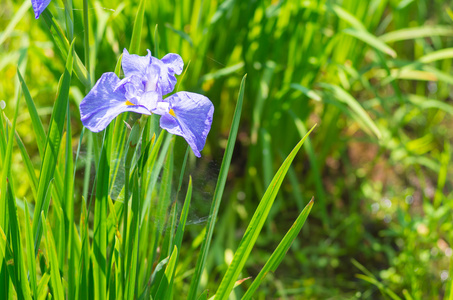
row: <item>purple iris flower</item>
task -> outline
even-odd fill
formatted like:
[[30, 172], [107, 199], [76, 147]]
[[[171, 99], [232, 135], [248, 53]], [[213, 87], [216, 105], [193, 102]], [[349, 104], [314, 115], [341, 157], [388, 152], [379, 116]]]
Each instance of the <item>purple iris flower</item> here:
[[50, 2], [50, 0], [31, 0], [32, 6], [35, 14], [35, 18], [38, 19], [41, 13], [43, 12]]
[[80, 108], [81, 118], [83, 125], [93, 132], [103, 131], [113, 119], [121, 113], [127, 111], [150, 115], [155, 114], [161, 115], [160, 126], [173, 134], [181, 136], [186, 140], [197, 157], [201, 156], [200, 152], [204, 147], [206, 139], [211, 127], [214, 108], [210, 100], [203, 95], [187, 92], [178, 92], [164, 99], [163, 96], [173, 91], [176, 83], [175, 74], [180, 75], [183, 69], [183, 62], [180, 56], [176, 54], [168, 54], [160, 60], [152, 56], [148, 49], [148, 56], [130, 55], [125, 48], [123, 53], [122, 66], [125, 76], [121, 81], [114, 72], [104, 73], [81, 103]]

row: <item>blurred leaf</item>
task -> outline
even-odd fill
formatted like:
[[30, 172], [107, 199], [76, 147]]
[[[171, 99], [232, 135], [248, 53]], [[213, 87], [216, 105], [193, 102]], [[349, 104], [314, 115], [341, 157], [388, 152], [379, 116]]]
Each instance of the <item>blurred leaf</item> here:
[[381, 40], [380, 40], [375, 36], [364, 30], [358, 30], [353, 28], [349, 28], [342, 31], [344, 32], [344, 33], [354, 37], [360, 40], [369, 45], [377, 50], [378, 50], [389, 55], [394, 58], [396, 58], [397, 54], [396, 53], [392, 48], [388, 46]]
[[381, 132], [367, 113], [363, 108], [358, 102], [357, 100], [353, 98], [350, 94], [340, 87], [330, 84], [324, 83], [320, 83], [320, 86], [331, 91], [333, 95], [337, 100], [346, 104], [357, 116], [363, 123], [366, 128], [372, 131], [376, 136], [376, 137], [381, 138]]
[[420, 27], [409, 28], [399, 29], [382, 35], [378, 38], [383, 42], [388, 43], [399, 41], [419, 38], [423, 38], [437, 36], [453, 36], [453, 29], [449, 26], [442, 26], [438, 25], [434, 26], [425, 25]]

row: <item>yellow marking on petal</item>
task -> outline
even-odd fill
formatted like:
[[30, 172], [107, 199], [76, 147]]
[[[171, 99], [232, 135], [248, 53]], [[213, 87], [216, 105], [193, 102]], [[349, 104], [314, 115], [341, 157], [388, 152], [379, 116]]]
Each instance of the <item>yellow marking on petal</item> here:
[[134, 104], [128, 100], [124, 103], [129, 106], [133, 106], [136, 104]]
[[175, 117], [176, 117], [175, 113], [173, 109], [170, 109], [169, 112], [169, 114]]

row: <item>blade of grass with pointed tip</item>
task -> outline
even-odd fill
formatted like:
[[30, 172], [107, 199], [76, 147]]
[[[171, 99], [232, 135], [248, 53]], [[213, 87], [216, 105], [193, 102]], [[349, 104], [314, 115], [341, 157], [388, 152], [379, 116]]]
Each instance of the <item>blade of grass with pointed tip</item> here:
[[278, 170], [269, 186], [260, 202], [236, 251], [232, 261], [218, 288], [215, 299], [228, 299], [228, 298], [241, 271], [255, 243], [264, 224], [281, 185], [290, 165], [304, 142], [315, 127], [315, 124], [310, 130], [300, 141], [291, 152]]
[[41, 211], [43, 211], [45, 216], [47, 215], [48, 207], [45, 202], [47, 191], [54, 174], [57, 162], [61, 139], [62, 139], [64, 125], [67, 107], [69, 102], [69, 93], [73, 63], [73, 47], [74, 43], [72, 43], [70, 49], [69, 54], [67, 58], [65, 71], [60, 81], [56, 102], [55, 102], [49, 127], [49, 132], [47, 136], [45, 150], [40, 173], [36, 203], [34, 212], [33, 225], [33, 230], [35, 241], [35, 252], [37, 253], [41, 237], [41, 230], [38, 230], [38, 224], [40, 223]]
[[237, 135], [241, 116], [245, 85], [246, 75], [244, 75], [241, 83], [237, 102], [234, 114], [226, 149], [220, 170], [219, 177], [216, 186], [207, 224], [207, 229], [205, 237], [202, 243], [200, 252], [197, 261], [194, 274], [192, 278], [188, 295], [188, 299], [196, 299], [201, 276], [205, 266], [207, 257], [209, 250], [216, 220], [225, 185]]
[[314, 202], [313, 198], [305, 207], [287, 233], [272, 254], [247, 291], [241, 299], [251, 299], [251, 298], [256, 290], [258, 288], [269, 271], [274, 272], [283, 259], [290, 247], [295, 238], [297, 237], [305, 222], [310, 212]]
[[159, 287], [154, 298], [155, 299], [169, 299], [169, 295], [171, 294], [168, 288], [170, 286], [171, 286], [174, 279], [176, 264], [178, 253], [178, 248], [174, 245], [173, 251], [170, 257], [170, 259], [166, 267], [164, 275], [161, 280], [159, 286]]
[[55, 242], [52, 234], [52, 230], [50, 224], [46, 219], [44, 212], [41, 212], [41, 217], [45, 225], [43, 227], [43, 232], [44, 232], [47, 255], [50, 265], [50, 279], [52, 286], [53, 294], [53, 298], [59, 300], [64, 300], [64, 291], [60, 275], [59, 266], [57, 257], [58, 257], [55, 245]]
[[48, 284], [51, 278], [50, 274], [48, 273], [44, 273], [41, 278], [38, 285], [38, 295], [37, 299], [46, 299], [46, 298], [48, 295]]

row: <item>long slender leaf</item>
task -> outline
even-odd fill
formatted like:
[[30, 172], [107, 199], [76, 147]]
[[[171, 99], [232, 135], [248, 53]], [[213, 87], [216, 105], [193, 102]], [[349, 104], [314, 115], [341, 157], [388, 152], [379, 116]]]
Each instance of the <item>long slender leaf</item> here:
[[53, 294], [53, 298], [59, 300], [64, 300], [64, 291], [61, 279], [60, 274], [59, 266], [57, 257], [58, 257], [55, 244], [55, 241], [52, 234], [52, 230], [50, 224], [46, 219], [43, 211], [41, 217], [43, 221], [46, 225], [42, 227], [44, 227], [44, 233], [46, 245], [47, 255], [48, 259], [50, 263], [50, 274], [51, 278], [50, 279], [52, 286]]
[[33, 237], [32, 232], [32, 228], [31, 228], [29, 211], [27, 202], [25, 202], [25, 221], [26, 241], [27, 257], [29, 274], [29, 278], [31, 286], [32, 294], [34, 299], [37, 299], [38, 295], [37, 282], [36, 263]]
[[226, 149], [220, 170], [219, 178], [216, 187], [207, 224], [207, 229], [197, 261], [194, 274], [192, 278], [188, 295], [188, 299], [196, 299], [200, 282], [201, 276], [205, 266], [207, 257], [209, 250], [218, 212], [224, 189], [231, 160], [238, 131], [243, 102], [246, 76], [246, 74], [242, 80], [239, 92], [239, 94], [227, 144]]
[[47, 216], [48, 207], [45, 202], [47, 192], [54, 174], [57, 162], [60, 145], [63, 133], [63, 129], [65, 121], [66, 112], [69, 100], [69, 92], [71, 77], [73, 66], [73, 47], [74, 43], [72, 43], [68, 54], [65, 71], [59, 84], [58, 95], [53, 110], [46, 142], [46, 146], [42, 163], [39, 181], [38, 190], [33, 220], [33, 230], [35, 241], [35, 251], [37, 252], [42, 234], [39, 225], [41, 221], [41, 212], [44, 212], [44, 216]]
[[301, 147], [308, 136], [314, 128], [313, 126], [312, 128], [293, 149], [275, 175], [259, 204], [240, 243], [231, 263], [221, 282], [215, 297], [215, 299], [228, 299], [229, 295], [233, 288], [238, 276], [242, 269], [255, 243], [267, 217], [281, 185], [290, 165]]
[[298, 217], [290, 229], [277, 247], [272, 254], [247, 291], [244, 295], [242, 299], [250, 299], [269, 271], [274, 272], [283, 259], [286, 253], [290, 247], [292, 243], [299, 233], [303, 226], [309, 214], [314, 203], [312, 199], [303, 210]]

